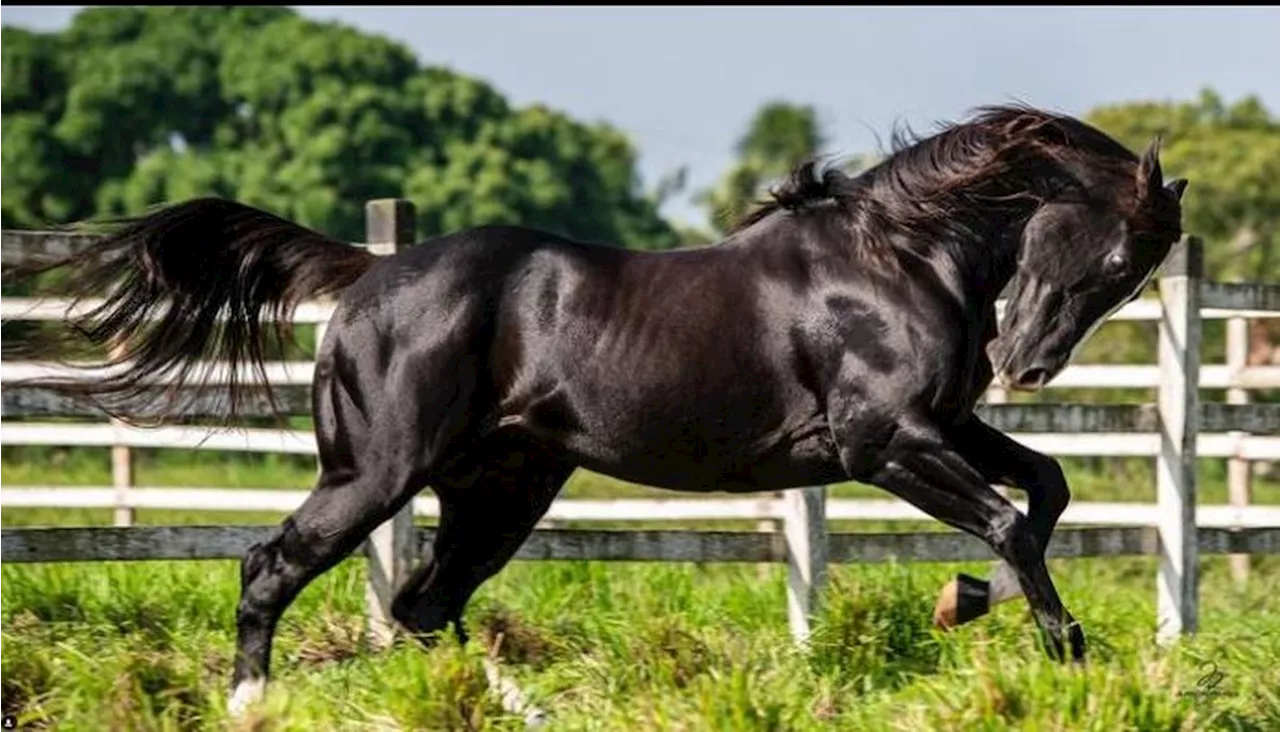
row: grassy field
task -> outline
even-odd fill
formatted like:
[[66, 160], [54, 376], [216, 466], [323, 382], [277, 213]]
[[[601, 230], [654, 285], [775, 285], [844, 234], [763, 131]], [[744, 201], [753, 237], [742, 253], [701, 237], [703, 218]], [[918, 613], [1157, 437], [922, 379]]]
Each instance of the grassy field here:
[[[1201, 633], [1168, 650], [1154, 646], [1154, 562], [1148, 559], [1053, 561], [1051, 569], [1066, 603], [1084, 625], [1092, 655], [1082, 670], [1045, 660], [1024, 603], [1010, 603], [958, 632], [943, 635], [930, 627], [936, 590], [957, 571], [986, 574], [985, 564], [835, 566], [826, 605], [809, 648], [795, 648], [787, 631], [783, 567], [622, 563], [516, 562], [480, 590], [466, 616], [476, 642], [463, 649], [448, 639], [430, 652], [406, 641], [387, 651], [371, 651], [362, 640], [364, 568], [349, 560], [308, 588], [280, 622], [273, 681], [267, 706], [236, 726], [225, 718], [238, 582], [235, 562], [3, 565], [3, 705], [28, 725], [67, 730], [522, 729], [521, 719], [503, 712], [486, 682], [479, 656], [490, 651], [559, 730], [1125, 730], [1280, 730], [1280, 557], [1255, 559], [1253, 578], [1244, 589], [1232, 585], [1221, 557], [1203, 561]], [[138, 483], [304, 488], [314, 476], [313, 462], [278, 456], [163, 455], [140, 454]], [[6, 486], [28, 483], [106, 484], [109, 478], [103, 452], [5, 448], [0, 478]], [[1142, 461], [1126, 461], [1092, 472], [1073, 464], [1070, 475], [1077, 500], [1152, 500], [1154, 482]], [[4, 510], [5, 526], [107, 523], [109, 511]], [[274, 523], [279, 515], [142, 511], [143, 523]], [[651, 490], [584, 473], [575, 477], [568, 495], [651, 495]], [[1222, 502], [1221, 467], [1204, 460], [1202, 501]], [[1277, 484], [1259, 481], [1258, 502], [1280, 503]], [[885, 496], [861, 486], [845, 485], [836, 494]]]

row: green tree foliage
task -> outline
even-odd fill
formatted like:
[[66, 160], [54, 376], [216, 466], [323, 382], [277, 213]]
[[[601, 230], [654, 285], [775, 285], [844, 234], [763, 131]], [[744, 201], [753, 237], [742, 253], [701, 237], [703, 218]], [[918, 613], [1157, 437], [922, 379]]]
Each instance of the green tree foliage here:
[[813, 106], [802, 106], [779, 101], [764, 104], [751, 120], [745, 133], [738, 142], [736, 148], [738, 159], [716, 186], [699, 194], [697, 200], [708, 211], [712, 226], [722, 234], [763, 196], [768, 186], [785, 175], [796, 165], [819, 154], [827, 142]]
[[737, 144], [737, 152], [742, 161], [754, 166], [765, 176], [778, 177], [786, 175], [795, 165], [816, 154], [826, 143], [813, 107], [792, 105], [784, 102], [773, 102], [763, 106], [752, 120], [746, 133]]
[[0, 171], [3, 177], [0, 187], [0, 203], [5, 221], [30, 222], [43, 215], [62, 220], [77, 208], [74, 181], [81, 176], [71, 163], [68, 149], [54, 133], [50, 120], [65, 105], [67, 84], [64, 71], [59, 63], [57, 46], [50, 37], [7, 27], [0, 31], [2, 90], [0, 97], [0, 112], [3, 116]]
[[100, 7], [79, 13], [65, 32], [46, 34], [3, 28], [3, 226], [30, 228], [88, 218], [138, 212], [154, 204], [203, 195], [228, 196], [354, 241], [363, 238], [363, 203], [373, 197], [409, 197], [420, 211], [419, 235], [432, 236], [467, 226], [502, 223], [530, 225], [578, 238], [642, 248], [667, 248], [679, 243], [679, 234], [657, 213], [660, 202], [640, 189], [634, 149], [623, 133], [605, 124], [583, 124], [545, 107], [514, 108], [491, 86], [444, 68], [424, 67], [400, 44], [335, 23], [309, 21], [282, 7]]
[[[450, 142], [441, 165], [421, 167], [412, 174], [406, 186], [411, 198], [422, 202], [429, 226], [441, 231], [501, 221], [520, 221], [547, 229], [557, 228], [557, 220], [571, 214], [580, 230], [594, 232], [612, 231], [621, 240], [643, 242], [671, 240], [669, 226], [649, 213], [655, 201], [632, 194], [636, 155], [623, 135], [606, 125], [585, 126], [539, 105], [485, 122], [471, 137]], [[470, 206], [468, 199], [478, 199]]]

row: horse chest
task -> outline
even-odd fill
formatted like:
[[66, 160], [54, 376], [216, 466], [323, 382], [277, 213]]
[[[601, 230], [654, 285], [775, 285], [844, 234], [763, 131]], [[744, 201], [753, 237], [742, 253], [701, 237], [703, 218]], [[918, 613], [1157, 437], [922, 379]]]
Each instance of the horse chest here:
[[995, 335], [994, 325], [985, 325], [978, 328], [973, 328], [967, 336], [955, 345], [954, 368], [938, 375], [938, 387], [933, 404], [935, 415], [945, 422], [966, 418], [972, 411], [994, 376], [992, 365], [985, 352], [985, 346]]

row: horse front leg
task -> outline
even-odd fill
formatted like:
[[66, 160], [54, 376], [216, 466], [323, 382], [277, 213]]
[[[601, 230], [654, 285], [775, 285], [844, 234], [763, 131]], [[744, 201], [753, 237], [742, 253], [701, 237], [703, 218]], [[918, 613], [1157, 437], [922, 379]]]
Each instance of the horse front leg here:
[[1083, 661], [1086, 643], [1080, 626], [1064, 607], [1046, 568], [1040, 532], [1014, 505], [996, 491], [941, 429], [924, 420], [905, 420], [898, 423], [886, 445], [869, 449], [862, 425], [845, 424], [836, 435], [841, 443], [841, 460], [853, 479], [880, 487], [900, 497], [940, 521], [981, 539], [1011, 568], [1042, 632], [1047, 636], [1049, 654], [1056, 659], [1063, 659], [1068, 644], [1072, 660]]
[[[1027, 519], [1042, 556], [1060, 517], [1070, 500], [1070, 492], [1061, 467], [1057, 460], [1028, 448], [974, 417], [966, 423], [949, 431], [950, 441], [988, 483], [1006, 485], [1026, 492], [1028, 496]], [[934, 620], [936, 626], [948, 630], [983, 616], [995, 605], [1024, 596], [1014, 568], [1004, 561], [999, 561], [986, 581], [961, 572], [941, 590], [935, 609]]]

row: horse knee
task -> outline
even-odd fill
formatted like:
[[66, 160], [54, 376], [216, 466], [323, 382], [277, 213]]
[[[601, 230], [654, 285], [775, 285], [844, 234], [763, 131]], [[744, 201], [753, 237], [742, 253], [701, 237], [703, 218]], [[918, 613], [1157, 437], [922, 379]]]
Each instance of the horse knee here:
[[1034, 538], [1029, 521], [1012, 504], [1004, 507], [991, 518], [987, 527], [985, 537], [988, 545], [1003, 559], [1016, 567], [1024, 547], [1029, 540], [1034, 547]]
[[311, 556], [304, 539], [291, 517], [286, 519], [279, 532], [269, 540], [252, 545], [241, 561], [241, 597], [236, 616], [243, 621], [270, 620], [289, 602], [300, 588], [299, 584], [312, 574], [316, 560]]
[[241, 595], [237, 611], [237, 617], [241, 622], [254, 619], [262, 613], [263, 599], [261, 589], [261, 585], [269, 566], [273, 563], [274, 541], [255, 543], [247, 551], [240, 563]]
[[1067, 506], [1071, 498], [1071, 493], [1063, 470], [1060, 463], [1056, 459], [1046, 456], [1044, 460], [1039, 462], [1035, 467], [1035, 484], [1028, 487], [1040, 495], [1035, 497], [1055, 516], [1059, 515]]

